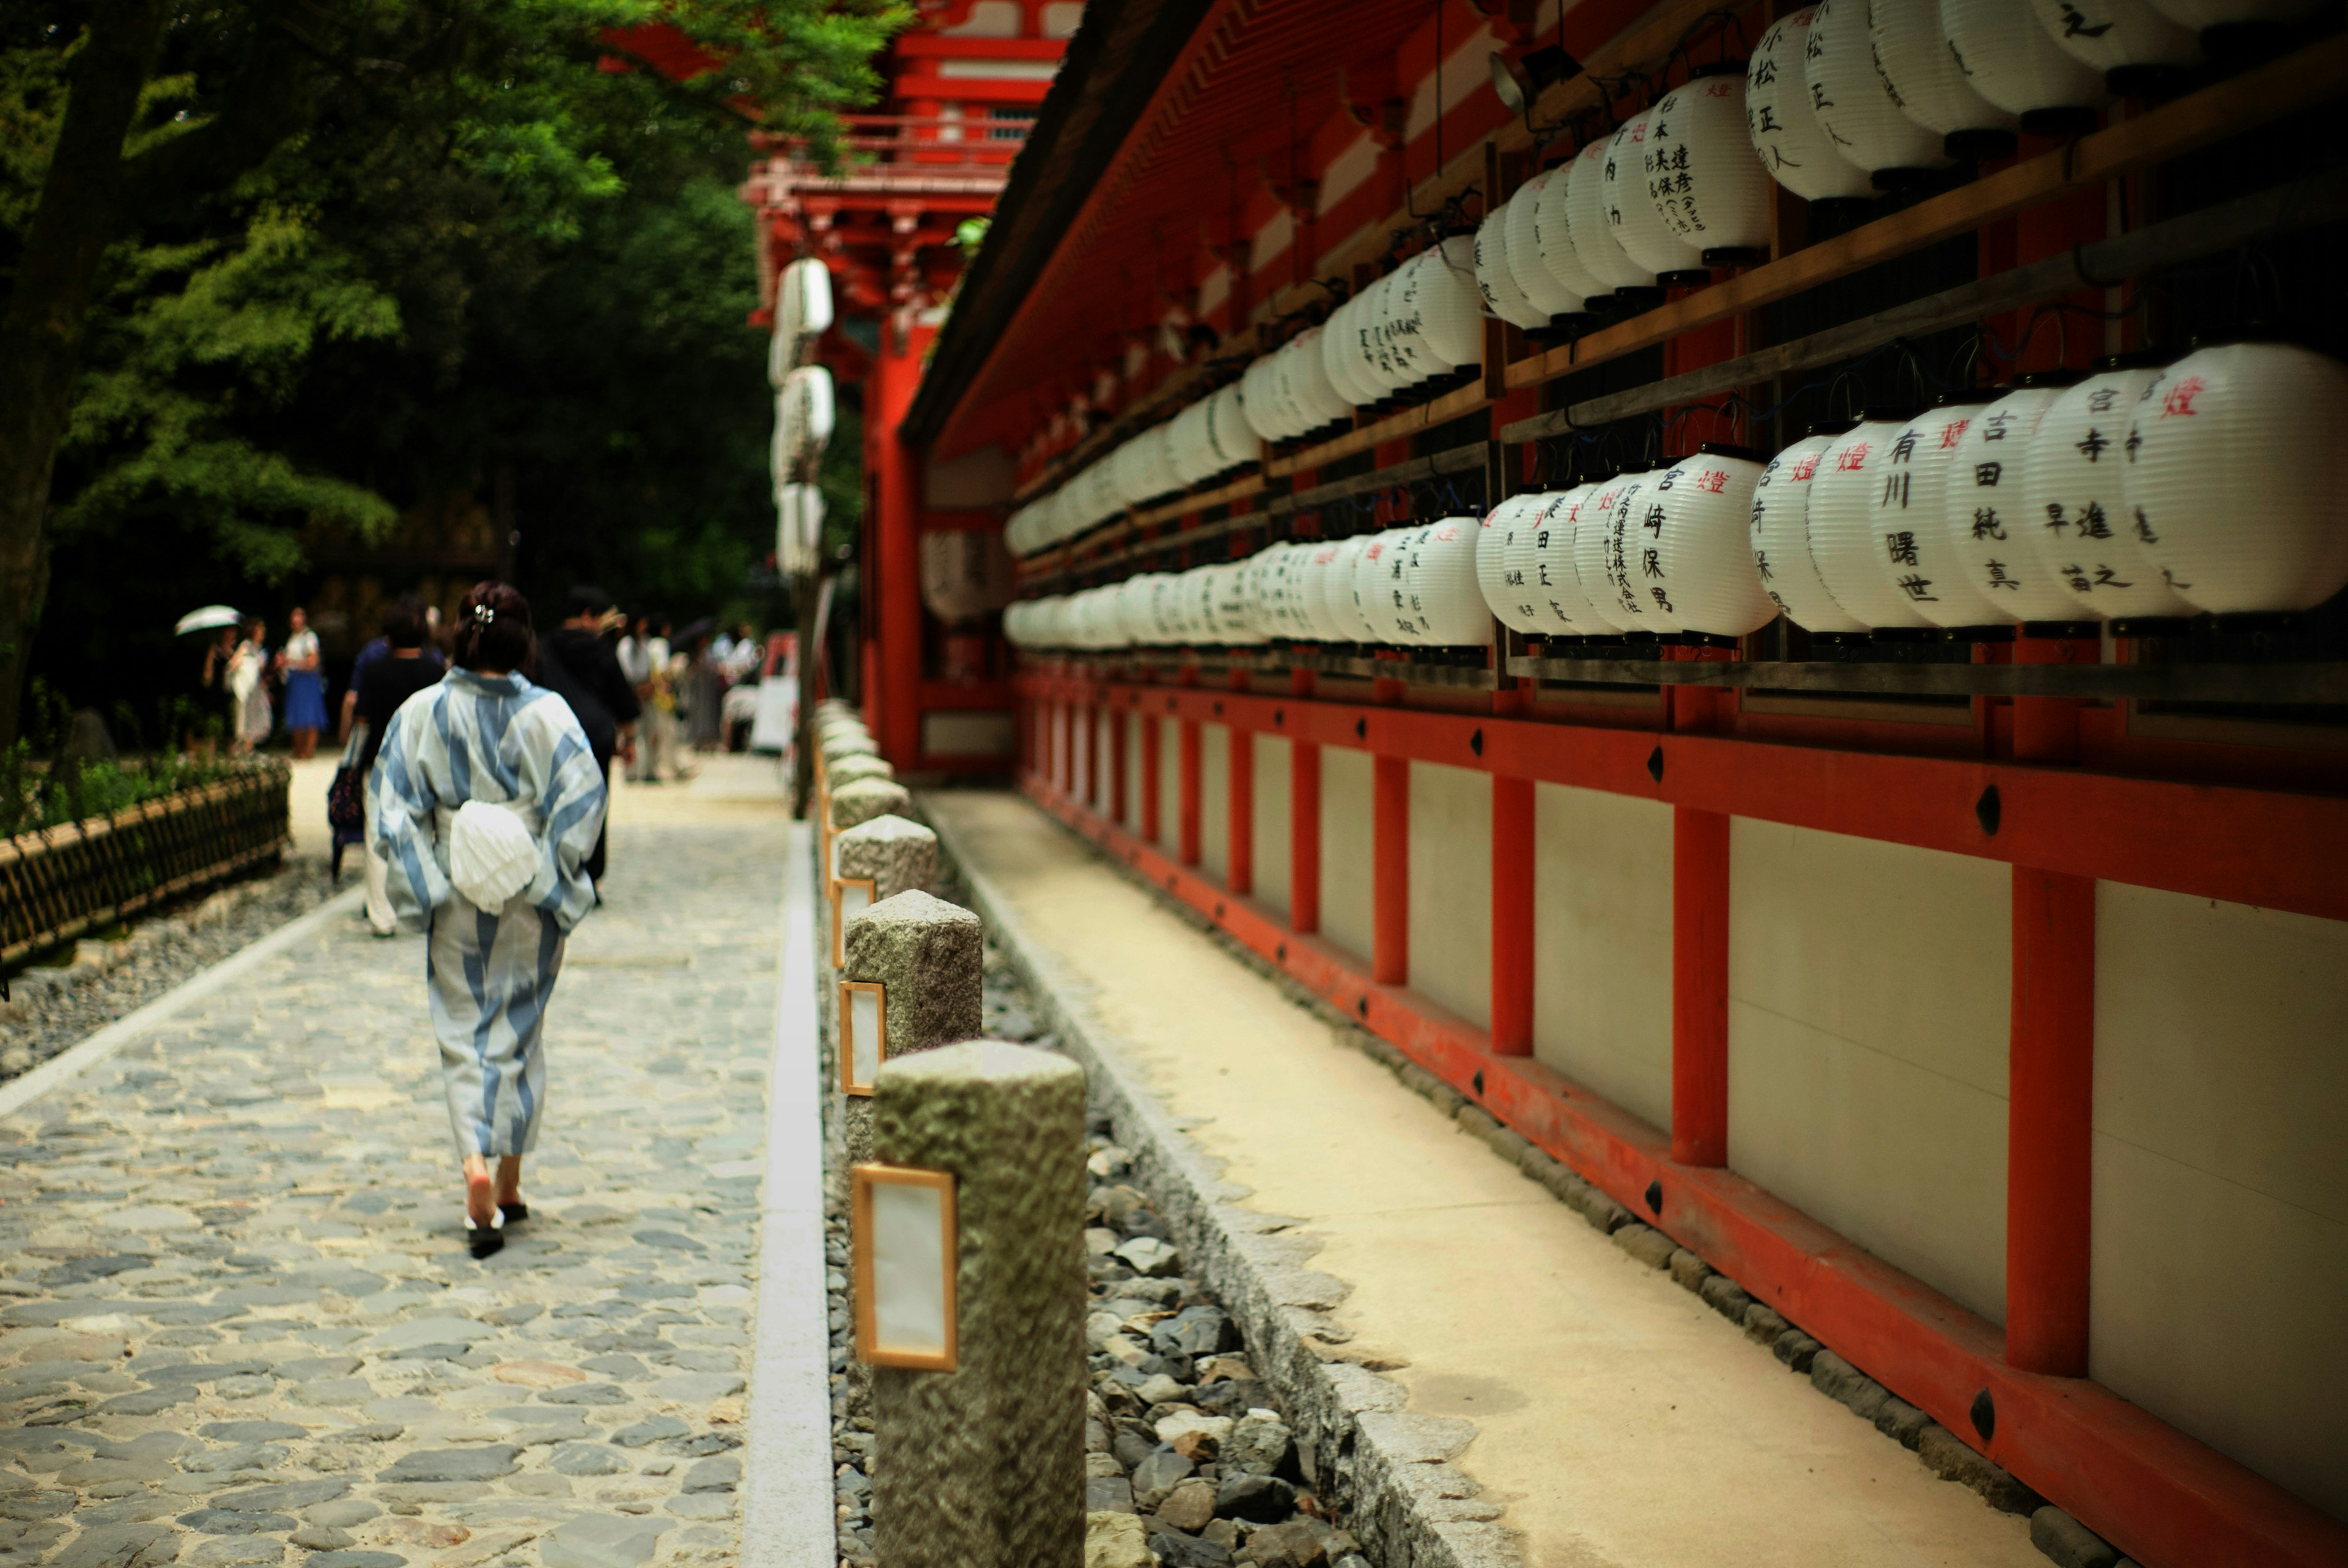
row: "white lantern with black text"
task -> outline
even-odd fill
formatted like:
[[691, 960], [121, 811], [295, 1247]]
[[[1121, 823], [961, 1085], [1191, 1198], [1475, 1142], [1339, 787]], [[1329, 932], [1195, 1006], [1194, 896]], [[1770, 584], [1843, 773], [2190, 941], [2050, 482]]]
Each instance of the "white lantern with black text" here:
[[1824, 0], [1816, 7], [1805, 44], [1805, 73], [1813, 107], [1839, 155], [1856, 167], [1869, 173], [1878, 187], [1890, 189], [1951, 164], [1941, 137], [1908, 117], [1875, 59], [1867, 0]]
[[1619, 602], [1618, 580], [1612, 568], [1616, 540], [1613, 529], [1614, 512], [1625, 488], [1645, 477], [1641, 472], [1618, 475], [1593, 485], [1581, 501], [1576, 503], [1571, 543], [1573, 569], [1581, 590], [1587, 599], [1592, 614], [1613, 634], [1643, 630], [1636, 609], [1625, 610]]
[[1828, 432], [1813, 433], [1778, 452], [1756, 480], [1750, 518], [1749, 542], [1758, 579], [1765, 592], [1791, 621], [1814, 634], [1838, 637], [1864, 634], [1869, 629], [1838, 604], [1820, 575], [1808, 548], [1809, 506], [1818, 470], [1827, 454], [1846, 433], [1839, 427]]
[[1540, 170], [1513, 195], [1503, 212], [1507, 268], [1524, 297], [1545, 320], [1585, 316], [1587, 291], [1568, 286], [1545, 261], [1539, 240], [1537, 218], [1540, 197], [1551, 181], [1553, 170]]
[[1418, 644], [1439, 647], [1489, 646], [1493, 638], [1492, 616], [1478, 583], [1478, 564], [1481, 529], [1475, 518], [1451, 516], [1414, 531], [1407, 542], [1403, 577], [1406, 610], [1413, 620]]
[[2039, 421], [2063, 391], [2062, 384], [2044, 384], [2026, 375], [2017, 388], [1982, 409], [1961, 437], [1944, 496], [1942, 527], [1972, 589], [2003, 611], [2000, 620], [2070, 623], [2086, 619], [2058, 579], [2040, 567], [2025, 533], [2034, 525], [2028, 512], [2028, 458]]
[[1668, 595], [1660, 591], [1660, 554], [1652, 556], [1650, 508], [1655, 506], [1655, 487], [1668, 470], [1658, 469], [1622, 477], [1612, 487], [1612, 503], [1602, 520], [1602, 570], [1608, 594], [1604, 609], [1629, 633], [1662, 636], [1678, 631], [1681, 626]]
[[1565, 217], [1567, 228], [1576, 258], [1583, 269], [1612, 289], [1653, 291], [1655, 275], [1631, 258], [1618, 241], [1608, 214], [1609, 190], [1605, 175], [1611, 139], [1601, 137], [1581, 148], [1571, 164]]
[[1611, 293], [1612, 286], [1585, 266], [1575, 250], [1568, 223], [1568, 207], [1572, 183], [1573, 161], [1570, 159], [1537, 174], [1528, 187], [1536, 194], [1531, 209], [1533, 254], [1560, 288], [1584, 302], [1582, 309], [1596, 312], [1596, 302]]
[[991, 529], [927, 531], [920, 538], [921, 594], [925, 608], [948, 623], [976, 619], [1006, 604], [1016, 585], [1012, 561], [997, 533]]
[[2306, 610], [2328, 600], [2348, 582], [2348, 487], [2339, 478], [2339, 434], [2348, 426], [2348, 369], [2326, 355], [2283, 343], [2242, 343], [2199, 350], [2160, 373], [2146, 388], [2129, 428], [2125, 483], [2138, 544], [2180, 593], [2203, 609], [2224, 615]]
[[1489, 612], [1511, 630], [1521, 632], [1537, 631], [1523, 571], [1512, 565], [1511, 557], [1520, 535], [1529, 540], [1541, 504], [1547, 497], [1537, 492], [1526, 492], [1506, 498], [1482, 519], [1477, 538], [1476, 571], [1478, 586]]
[[1993, 104], [2019, 117], [2022, 128], [2037, 134], [2078, 135], [2096, 128], [2098, 108], [2110, 98], [2100, 73], [2064, 52], [2037, 23], [2031, 0], [1941, 0], [1941, 21], [1952, 50], [1975, 91]]
[[1622, 250], [1658, 283], [1703, 283], [1710, 280], [1699, 250], [1667, 226], [1650, 194], [1654, 152], [1647, 136], [1655, 112], [1652, 108], [1641, 112], [1619, 128], [1610, 140], [1602, 169], [1608, 221]]
[[1810, 201], [1863, 201], [1871, 200], [1875, 192], [1870, 175], [1841, 156], [1813, 104], [1806, 76], [1807, 43], [1815, 11], [1806, 7], [1779, 19], [1767, 29], [1747, 63], [1746, 103], [1748, 137], [1768, 176], [1796, 194]]
[[1658, 100], [1650, 124], [1647, 160], [1649, 195], [1666, 228], [1699, 251], [1705, 265], [1739, 265], [1766, 259], [1772, 229], [1773, 186], [1746, 132], [1745, 81], [1734, 66], [1709, 68]]
[[1903, 603], [1929, 623], [1946, 630], [2010, 624], [2011, 618], [1973, 587], [1943, 528], [1949, 484], [1960, 460], [1962, 437], [1993, 395], [1983, 391], [1936, 408], [1910, 422], [1892, 441], [1884, 459], [1881, 482], [1871, 490], [1871, 538], [1880, 585], [1894, 603]]
[[1878, 65], [1903, 112], [1913, 121], [1942, 137], [1944, 150], [1960, 159], [1981, 159], [2010, 156], [2014, 149], [2017, 117], [1992, 104], [1974, 90], [1951, 50], [1942, 27], [1939, 0], [1869, 0], [1870, 35]]
[[1474, 237], [1475, 272], [1481, 297], [1495, 316], [1524, 330], [1539, 330], [1549, 326], [1549, 314], [1533, 304], [1520, 286], [1509, 259], [1508, 208], [1486, 216]]
[[2196, 32], [2164, 16], [2149, 0], [2031, 0], [2036, 16], [2056, 46], [2077, 61], [2103, 73], [2109, 91], [2122, 97], [2172, 91], [2184, 85], [2187, 73], [2202, 63], [2203, 54]]
[[2031, 444], [2024, 494], [2025, 536], [2040, 569], [2051, 571], [2074, 594], [2079, 616], [2127, 623], [2190, 617], [2198, 607], [2173, 588], [2141, 547], [2126, 492], [2127, 434], [2145, 388], [2158, 376], [2149, 366], [2103, 370], [2061, 394], [2044, 413]]
[[[1747, 544], [1752, 499], [1764, 464], [1739, 449], [1706, 446], [1663, 473], [1638, 519], [1643, 581], [1655, 602], [1675, 619], [1679, 630], [1729, 642], [1770, 623], [1776, 609], [1763, 589]], [[1650, 581], [1645, 551], [1655, 551]]]
[[1834, 444], [1822, 459], [1809, 487], [1807, 528], [1811, 556], [1829, 593], [1843, 610], [1870, 630], [1914, 630], [1931, 625], [1916, 609], [1909, 593], [1885, 580], [1877, 564], [1882, 547], [1877, 537], [1877, 507], [1883, 493], [1900, 489], [1904, 459], [1897, 445], [1908, 421], [1871, 415]]
[[1538, 633], [1550, 637], [1603, 637], [1617, 630], [1617, 623], [1596, 605], [1575, 557], [1581, 528], [1599, 529], [1601, 513], [1596, 498], [1608, 487], [1605, 480], [1585, 480], [1565, 490], [1546, 496], [1523, 560], [1533, 599]]

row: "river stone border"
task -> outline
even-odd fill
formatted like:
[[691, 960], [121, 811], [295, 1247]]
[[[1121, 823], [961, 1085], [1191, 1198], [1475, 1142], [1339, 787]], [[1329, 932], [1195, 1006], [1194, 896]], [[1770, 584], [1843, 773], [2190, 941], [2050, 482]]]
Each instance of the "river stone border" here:
[[1321, 1245], [1292, 1218], [1241, 1206], [1251, 1189], [1222, 1178], [1218, 1162], [1188, 1135], [1149, 1090], [1121, 1040], [1097, 1015], [1093, 988], [1075, 979], [1029, 937], [987, 878], [972, 868], [950, 824], [924, 811], [997, 948], [1024, 981], [1045, 1022], [1087, 1069], [1093, 1105], [1111, 1117], [1117, 1141], [1131, 1154], [1139, 1184], [1155, 1197], [1194, 1274], [1210, 1281], [1241, 1327], [1256, 1372], [1283, 1401], [1307, 1479], [1385, 1568], [1524, 1568], [1515, 1534], [1497, 1522], [1502, 1508], [1478, 1499], [1479, 1485], [1451, 1463], [1478, 1434], [1471, 1420], [1410, 1414], [1404, 1388], [1346, 1352], [1352, 1334], [1333, 1315], [1349, 1291], [1344, 1283], [1308, 1266]]

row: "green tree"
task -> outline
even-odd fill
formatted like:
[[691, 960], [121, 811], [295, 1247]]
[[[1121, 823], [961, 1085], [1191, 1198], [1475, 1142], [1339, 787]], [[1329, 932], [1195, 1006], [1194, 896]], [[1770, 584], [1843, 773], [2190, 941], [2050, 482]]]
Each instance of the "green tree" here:
[[[10, 737], [57, 538], [134, 525], [160, 507], [247, 571], [281, 573], [298, 559], [298, 529], [315, 521], [378, 531], [395, 514], [387, 497], [480, 455], [481, 406], [467, 409], [466, 365], [519, 313], [487, 313], [536, 295], [574, 252], [624, 263], [626, 245], [594, 232], [595, 215], [620, 204], [640, 163], [679, 215], [668, 239], [680, 243], [747, 217], [718, 214], [705, 163], [720, 130], [737, 150], [746, 122], [830, 147], [833, 112], [871, 91], [870, 56], [902, 16], [887, 0], [252, 0], [171, 8], [156, 0], [46, 0], [0, 21], [0, 280], [7, 290], [0, 331], [0, 743]], [[521, 423], [504, 408], [488, 425], [509, 438]]]

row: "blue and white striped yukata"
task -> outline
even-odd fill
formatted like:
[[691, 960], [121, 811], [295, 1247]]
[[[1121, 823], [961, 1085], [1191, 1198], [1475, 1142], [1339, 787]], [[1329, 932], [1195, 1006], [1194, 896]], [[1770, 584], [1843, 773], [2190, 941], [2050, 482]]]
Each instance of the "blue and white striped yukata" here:
[[[388, 863], [390, 899], [402, 928], [427, 931], [427, 973], [431, 1018], [438, 1042], [451, 1125], [460, 1155], [518, 1156], [532, 1150], [546, 1095], [541, 1031], [567, 935], [594, 905], [594, 890], [582, 866], [597, 841], [607, 804], [602, 776], [579, 723], [564, 700], [518, 674], [491, 676], [457, 669], [400, 706], [367, 779], [369, 845]], [[457, 891], [448, 874], [448, 833], [457, 810], [470, 800], [503, 804], [520, 815], [541, 847], [541, 864], [524, 889], [494, 913], [479, 909]]]

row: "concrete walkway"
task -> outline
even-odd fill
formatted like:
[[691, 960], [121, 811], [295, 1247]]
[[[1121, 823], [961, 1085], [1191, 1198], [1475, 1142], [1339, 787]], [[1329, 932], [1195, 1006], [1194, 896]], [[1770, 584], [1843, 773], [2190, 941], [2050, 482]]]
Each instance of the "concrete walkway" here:
[[[0, 1560], [79, 1568], [303, 1563], [308, 1568], [736, 1563], [742, 1559], [742, 1469], [789, 831], [771, 760], [726, 758], [692, 783], [618, 795], [605, 905], [574, 936], [549, 1017], [549, 1109], [524, 1182], [533, 1214], [499, 1256], [477, 1264], [463, 1250], [458, 1187], [423, 992], [421, 938], [372, 939], [351, 907], [330, 908], [234, 979], [193, 999], [0, 1122]], [[832, 1535], [828, 1473], [816, 1472], [811, 1541], [822, 1551]], [[828, 1422], [819, 1369], [811, 1422]]]
[[1395, 1370], [1414, 1412], [1468, 1419], [1478, 1434], [1455, 1464], [1481, 1486], [1533, 1568], [2044, 1568], [2022, 1518], [1993, 1512], [1972, 1492], [1933, 1478], [1910, 1452], [1814, 1389], [1666, 1276], [1635, 1262], [1318, 1021], [1035, 809], [1012, 795], [942, 792], [923, 798], [1028, 939], [1048, 950], [1076, 983], [1062, 999], [1135, 1061], [1175, 1121], [1251, 1195], [1245, 1205], [1288, 1217], [1320, 1247], [1310, 1266], [1343, 1281], [1351, 1352]]

